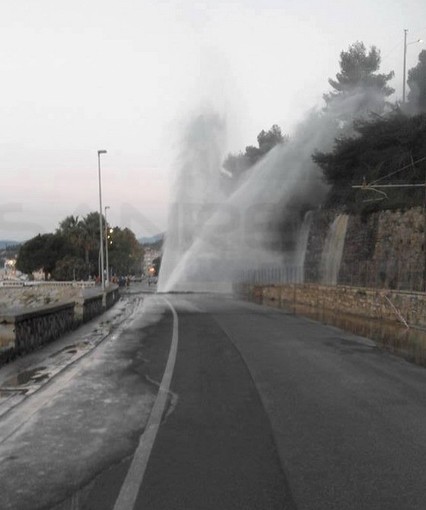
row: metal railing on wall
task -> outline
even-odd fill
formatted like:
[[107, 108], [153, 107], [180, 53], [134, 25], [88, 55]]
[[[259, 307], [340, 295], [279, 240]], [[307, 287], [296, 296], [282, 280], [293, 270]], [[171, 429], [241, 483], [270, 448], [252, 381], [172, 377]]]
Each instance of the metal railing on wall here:
[[364, 264], [359, 264], [352, 267], [339, 276], [338, 284], [343, 285], [399, 290], [413, 291], [420, 292], [424, 291], [424, 275], [423, 270], [416, 270], [409, 267], [400, 266], [396, 264], [392, 271], [388, 271], [377, 269], [374, 265]]
[[[409, 267], [395, 265], [392, 271], [381, 271], [375, 264], [362, 263], [354, 265], [340, 272], [336, 285], [345, 285], [358, 287], [424, 292], [424, 276], [423, 271], [415, 270]], [[318, 273], [313, 273], [300, 266], [273, 266], [271, 267], [263, 267], [255, 269], [248, 269], [240, 271], [237, 275], [236, 282], [254, 285], [275, 285], [290, 283], [305, 283], [329, 285]]]
[[16, 287], [41, 286], [50, 287], [77, 287], [86, 288], [95, 286], [95, 281], [26, 281], [6, 280], [2, 280], [0, 283], [0, 287]]
[[270, 267], [263, 267], [255, 269], [250, 269], [242, 270], [237, 276], [237, 283], [244, 283], [256, 285], [266, 285], [290, 283], [303, 283], [304, 279], [304, 271], [302, 266], [274, 266]]

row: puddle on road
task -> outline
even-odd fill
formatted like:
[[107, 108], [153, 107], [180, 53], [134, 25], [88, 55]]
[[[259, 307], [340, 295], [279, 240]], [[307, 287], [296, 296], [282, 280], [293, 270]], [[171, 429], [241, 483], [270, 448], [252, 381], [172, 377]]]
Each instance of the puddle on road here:
[[[10, 391], [6, 390], [2, 389], [4, 390], [0, 390], [0, 401], [3, 400], [11, 398], [14, 394], [15, 392]], [[25, 394], [26, 392], [28, 390], [25, 390]]]
[[[404, 325], [388, 321], [383, 321], [375, 319], [367, 319], [348, 314], [340, 313], [336, 313], [328, 310], [324, 310], [302, 305], [284, 307], [283, 309], [292, 311], [296, 315], [307, 317], [325, 324], [335, 326], [343, 330], [348, 331], [360, 336], [366, 337], [376, 342], [378, 346], [387, 351], [402, 357], [407, 360], [421, 366], [426, 367], [426, 330], [411, 327], [407, 329]], [[279, 302], [273, 301], [264, 301], [263, 304], [277, 308], [280, 308]]]
[[[51, 377], [51, 366], [49, 370], [46, 366], [39, 366], [34, 368], [26, 370], [9, 377], [0, 387], [0, 399], [3, 399], [9, 396], [11, 392], [18, 392], [24, 394], [29, 391], [31, 391], [31, 385], [37, 385], [46, 381]], [[73, 344], [69, 344], [57, 351], [49, 355], [49, 359], [55, 359], [55, 366], [61, 366], [72, 360], [74, 356], [80, 351], [85, 351], [92, 343], [86, 340], [81, 341]]]
[[72, 344], [65, 347], [51, 354], [50, 354], [49, 358], [54, 358], [65, 352], [65, 353], [70, 354], [76, 354], [79, 349], [84, 349], [91, 343], [87, 341], [83, 341], [76, 344]]
[[47, 367], [38, 367], [33, 369], [22, 372], [15, 375], [6, 381], [3, 385], [6, 388], [14, 388], [28, 384], [29, 382], [34, 383], [40, 382], [49, 377], [47, 373], [39, 373], [45, 371]]

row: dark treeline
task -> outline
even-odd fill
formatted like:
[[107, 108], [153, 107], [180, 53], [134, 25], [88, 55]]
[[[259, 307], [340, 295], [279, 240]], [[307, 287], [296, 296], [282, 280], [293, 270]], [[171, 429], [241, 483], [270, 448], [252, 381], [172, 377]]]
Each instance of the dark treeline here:
[[[99, 213], [91, 212], [83, 218], [75, 216], [68, 216], [60, 224], [55, 233], [40, 234], [24, 243], [20, 248], [16, 264], [17, 269], [25, 273], [30, 274], [36, 270], [43, 269], [46, 280], [49, 276], [56, 280], [85, 280], [90, 277], [94, 278], [99, 275], [99, 256], [100, 250]], [[109, 266], [112, 270], [112, 274], [121, 275], [140, 273], [143, 250], [132, 231], [127, 228], [112, 227], [108, 226], [108, 242]], [[105, 226], [105, 218], [102, 222]]]
[[[359, 120], [354, 122], [355, 135], [337, 139], [333, 151], [328, 153], [316, 152], [312, 158], [321, 168], [327, 181], [331, 186], [327, 199], [326, 205], [330, 207], [342, 207], [350, 211], [367, 212], [383, 209], [393, 209], [410, 207], [423, 204], [425, 199], [425, 189], [420, 187], [408, 187], [404, 185], [424, 184], [426, 176], [426, 113], [410, 116], [406, 114], [399, 107], [384, 117], [368, 121]], [[363, 189], [352, 188], [352, 185], [363, 185]], [[401, 187], [378, 187], [389, 184]]]
[[243, 173], [255, 164], [277, 144], [283, 144], [288, 140], [288, 136], [282, 134], [281, 129], [278, 125], [273, 125], [269, 131], [262, 130], [257, 137], [258, 147], [252, 146], [247, 146], [244, 153], [234, 154], [230, 153], [225, 160], [222, 167], [230, 173], [233, 179], [238, 179], [242, 173]]

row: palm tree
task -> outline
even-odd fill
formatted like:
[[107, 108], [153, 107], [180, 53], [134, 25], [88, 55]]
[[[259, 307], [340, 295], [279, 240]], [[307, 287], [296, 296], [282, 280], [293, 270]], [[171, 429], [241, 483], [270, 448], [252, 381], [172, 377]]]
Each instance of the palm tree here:
[[92, 212], [87, 214], [81, 222], [81, 237], [84, 250], [85, 261], [90, 271], [97, 267], [98, 263], [99, 243], [99, 212]]
[[81, 221], [78, 216], [69, 215], [60, 223], [56, 233], [62, 235], [70, 244], [73, 248], [77, 256], [81, 253]]

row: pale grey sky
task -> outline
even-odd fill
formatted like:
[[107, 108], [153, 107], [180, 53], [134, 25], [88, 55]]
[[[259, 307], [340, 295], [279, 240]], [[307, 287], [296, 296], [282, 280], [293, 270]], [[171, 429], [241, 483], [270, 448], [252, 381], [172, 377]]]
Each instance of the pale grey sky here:
[[[236, 152], [255, 142], [258, 133], [276, 123], [288, 134], [308, 109], [322, 104], [322, 93], [329, 91], [328, 79], [338, 72], [339, 53], [358, 39], [382, 50], [382, 72], [395, 71], [395, 100], [402, 97], [403, 29], [408, 28], [408, 42], [426, 38], [426, 1], [365, 0], [337, 2], [329, 0], [242, 0], [238, 1], [198, 0], [147, 1], [141, 0], [0, 0], [0, 174], [1, 178], [0, 239], [23, 240], [40, 232], [53, 231], [65, 216], [98, 210], [97, 149], [109, 150], [102, 158], [103, 203], [110, 206], [108, 218], [112, 224], [131, 227], [138, 236], [154, 234], [166, 228], [167, 207], [174, 155], [182, 121], [201, 104], [209, 103], [227, 118], [229, 137], [227, 149]], [[407, 68], [414, 66], [423, 44], [413, 44], [407, 47]]]

